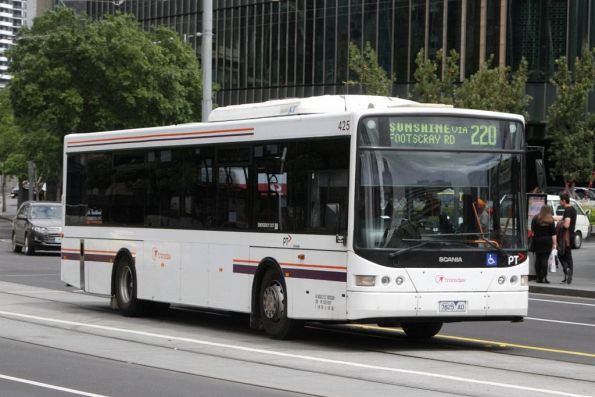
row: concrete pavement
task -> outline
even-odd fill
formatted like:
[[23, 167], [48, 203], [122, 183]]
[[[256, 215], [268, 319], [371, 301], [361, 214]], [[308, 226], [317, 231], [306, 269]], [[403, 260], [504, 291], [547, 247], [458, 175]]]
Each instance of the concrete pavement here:
[[[595, 298], [595, 234], [584, 241], [582, 247], [577, 250], [573, 250], [574, 268], [574, 272], [573, 281], [571, 285], [560, 283], [564, 276], [562, 269], [560, 267], [556, 273], [547, 274], [550, 284], [539, 284], [534, 280], [529, 282], [529, 292], [558, 295]], [[15, 215], [17, 210], [17, 199], [11, 199], [7, 194], [7, 212], [0, 212], [0, 220], [11, 221]]]

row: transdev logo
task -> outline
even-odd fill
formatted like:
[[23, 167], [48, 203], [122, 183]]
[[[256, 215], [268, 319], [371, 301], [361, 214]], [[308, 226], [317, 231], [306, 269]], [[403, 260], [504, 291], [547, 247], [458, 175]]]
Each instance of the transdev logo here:
[[435, 282], [438, 284], [458, 283], [462, 283], [466, 282], [466, 280], [462, 278], [450, 278], [443, 275], [437, 275], [435, 278]]
[[154, 247], [152, 250], [152, 257], [153, 261], [158, 260], [156, 259], [163, 260], [170, 260], [171, 258], [171, 254], [159, 252], [157, 248]]

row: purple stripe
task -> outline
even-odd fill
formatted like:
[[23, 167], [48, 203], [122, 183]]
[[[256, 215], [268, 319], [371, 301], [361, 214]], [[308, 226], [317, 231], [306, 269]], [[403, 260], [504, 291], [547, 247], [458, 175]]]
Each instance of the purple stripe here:
[[80, 259], [80, 254], [78, 253], [76, 253], [62, 252], [61, 257], [62, 255], [62, 259], [68, 260], [72, 260], [79, 261]]
[[255, 274], [257, 267], [255, 266], [237, 264], [233, 264], [233, 273], [250, 274]]
[[111, 255], [91, 254], [85, 254], [84, 259], [86, 260], [84, 261], [102, 262], [113, 263], [115, 259], [115, 255]]
[[[346, 282], [347, 275], [346, 272], [325, 271], [317, 270], [298, 269], [288, 268], [282, 268], [285, 277], [307, 279], [322, 280], [333, 281]], [[233, 273], [250, 274], [255, 274], [257, 266], [233, 264]]]
[[282, 271], [286, 277], [294, 278], [313, 279], [320, 280], [335, 281], [346, 282], [347, 275], [346, 272], [325, 271], [317, 270], [295, 269], [291, 269], [283, 268]]

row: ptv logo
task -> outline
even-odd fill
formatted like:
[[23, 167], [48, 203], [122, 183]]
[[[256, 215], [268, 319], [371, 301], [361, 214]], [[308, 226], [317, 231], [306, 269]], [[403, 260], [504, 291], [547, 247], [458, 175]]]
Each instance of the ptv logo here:
[[526, 253], [522, 252], [517, 253], [519, 254], [513, 255], [509, 255], [508, 258], [508, 265], [517, 265], [525, 261], [527, 257]]

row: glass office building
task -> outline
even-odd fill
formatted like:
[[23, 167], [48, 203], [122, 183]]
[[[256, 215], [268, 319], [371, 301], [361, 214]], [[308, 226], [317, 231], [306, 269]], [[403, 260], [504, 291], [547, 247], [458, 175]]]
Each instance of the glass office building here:
[[[412, 86], [416, 55], [421, 48], [427, 56], [433, 56], [439, 48], [454, 49], [461, 54], [461, 78], [465, 78], [476, 72], [480, 63], [493, 55], [496, 64], [517, 67], [523, 56], [529, 61], [528, 93], [533, 96], [529, 111], [533, 134], [541, 135], [547, 108], [556, 93], [548, 81], [554, 71], [554, 60], [563, 54], [573, 59], [583, 47], [595, 45], [595, 7], [592, 0], [267, 0], [213, 0], [213, 79], [219, 88], [215, 102], [220, 105], [256, 102], [277, 98], [348, 93], [344, 82], [351, 77], [348, 68], [348, 44], [369, 42], [377, 50], [380, 64], [395, 77], [392, 95], [407, 96]], [[191, 43], [200, 58], [201, 0], [92, 0], [85, 3], [87, 13], [96, 18], [118, 10], [134, 14], [144, 28], [162, 24], [174, 28], [187, 42]]]

